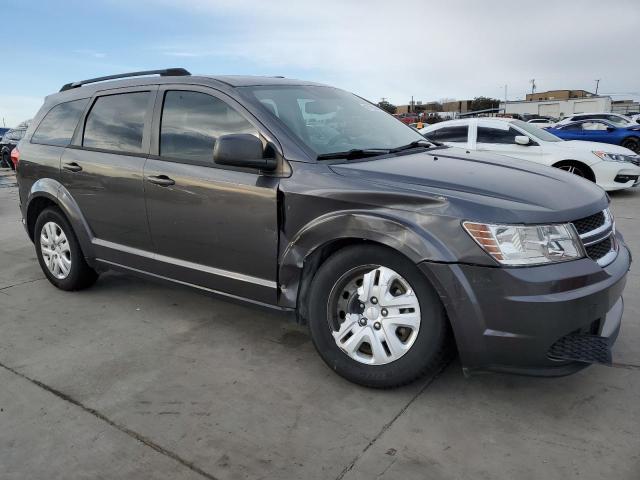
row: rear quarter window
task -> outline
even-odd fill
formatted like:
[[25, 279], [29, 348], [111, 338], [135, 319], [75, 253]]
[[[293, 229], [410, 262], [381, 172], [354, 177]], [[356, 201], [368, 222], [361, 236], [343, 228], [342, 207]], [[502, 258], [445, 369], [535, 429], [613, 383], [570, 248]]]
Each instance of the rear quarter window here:
[[37, 128], [31, 139], [31, 143], [59, 146], [67, 146], [70, 142], [79, 120], [89, 100], [88, 98], [74, 101], [62, 103], [52, 108], [45, 116]]
[[460, 125], [456, 126], [444, 127], [431, 132], [425, 134], [426, 138], [431, 139], [435, 141], [448, 142], [459, 142], [466, 143], [468, 134], [468, 125]]

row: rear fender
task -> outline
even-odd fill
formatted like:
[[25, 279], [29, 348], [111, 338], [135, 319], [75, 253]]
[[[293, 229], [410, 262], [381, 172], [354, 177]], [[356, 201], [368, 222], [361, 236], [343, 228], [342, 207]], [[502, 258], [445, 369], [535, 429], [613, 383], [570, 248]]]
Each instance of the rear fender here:
[[95, 256], [95, 254], [92, 242], [93, 236], [91, 230], [78, 205], [69, 192], [61, 183], [56, 180], [49, 178], [43, 178], [34, 182], [29, 192], [26, 204], [26, 217], [28, 232], [32, 241], [34, 241], [32, 227], [35, 222], [33, 209], [37, 202], [33, 202], [39, 198], [46, 198], [54, 203], [65, 215], [69, 221], [79, 242], [84, 255], [90, 262]]

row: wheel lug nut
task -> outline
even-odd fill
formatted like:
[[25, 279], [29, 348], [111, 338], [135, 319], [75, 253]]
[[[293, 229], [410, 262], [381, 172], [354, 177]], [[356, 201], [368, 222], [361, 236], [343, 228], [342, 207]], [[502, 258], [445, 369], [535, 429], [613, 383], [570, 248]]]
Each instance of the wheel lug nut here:
[[361, 317], [358, 322], [359, 325], [364, 327], [365, 326], [367, 325], [367, 318], [363, 317]]
[[388, 310], [385, 308], [384, 307], [381, 311], [381, 315], [386, 317], [388, 314]]
[[360, 308], [363, 309], [365, 308], [365, 304], [364, 303], [360, 303]]
[[374, 325], [373, 324], [375, 330], [380, 330], [381, 328], [381, 323], [379, 322], [375, 322]]
[[371, 301], [372, 304], [377, 304], [378, 302], [377, 298], [375, 297], [371, 297], [370, 301]]

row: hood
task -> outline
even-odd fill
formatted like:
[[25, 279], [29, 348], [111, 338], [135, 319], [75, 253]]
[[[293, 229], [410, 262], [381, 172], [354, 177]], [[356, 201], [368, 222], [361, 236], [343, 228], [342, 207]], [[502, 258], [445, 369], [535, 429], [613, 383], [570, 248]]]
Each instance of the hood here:
[[391, 157], [384, 157], [331, 165], [331, 169], [338, 174], [401, 189], [419, 191], [431, 196], [443, 197], [451, 203], [456, 203], [463, 209], [471, 208], [474, 213], [460, 212], [466, 218], [486, 221], [527, 223], [562, 222], [583, 218], [607, 207], [608, 199], [604, 190], [589, 181], [560, 170], [509, 157], [468, 151], [449, 146], [428, 151]]
[[552, 142], [554, 147], [571, 149], [572, 150], [578, 150], [591, 152], [596, 151], [604, 151], [604, 152], [630, 155], [637, 155], [633, 151], [624, 147], [612, 144], [606, 143], [577, 140], [568, 140], [561, 142]]

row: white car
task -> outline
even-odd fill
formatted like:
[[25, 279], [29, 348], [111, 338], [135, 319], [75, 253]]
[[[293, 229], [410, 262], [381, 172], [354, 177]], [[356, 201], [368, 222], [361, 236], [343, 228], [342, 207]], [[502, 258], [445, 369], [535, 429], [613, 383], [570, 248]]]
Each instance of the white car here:
[[550, 127], [551, 126], [555, 125], [556, 122], [549, 120], [551, 119], [543, 118], [533, 118], [535, 119], [528, 120], [527, 124], [528, 123], [532, 124], [540, 128]]
[[559, 168], [591, 180], [607, 191], [619, 190], [631, 187], [637, 184], [640, 177], [640, 156], [626, 148], [610, 144], [582, 141], [565, 141], [534, 125], [518, 120], [502, 118], [473, 118], [447, 121], [428, 126], [419, 132], [428, 139], [468, 150], [483, 151], [509, 156]]
[[582, 113], [578, 114], [574, 114], [564, 118], [555, 124], [558, 126], [563, 125], [577, 121], [586, 120], [606, 120], [614, 124], [619, 127], [627, 127], [636, 125], [636, 123], [625, 115], [613, 113]]

